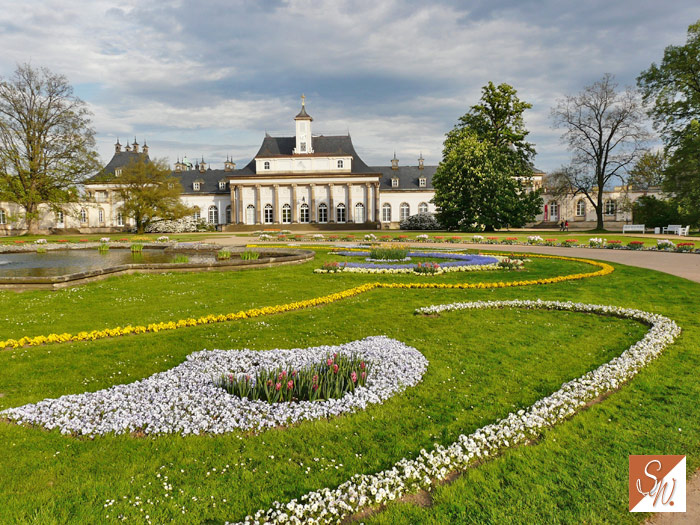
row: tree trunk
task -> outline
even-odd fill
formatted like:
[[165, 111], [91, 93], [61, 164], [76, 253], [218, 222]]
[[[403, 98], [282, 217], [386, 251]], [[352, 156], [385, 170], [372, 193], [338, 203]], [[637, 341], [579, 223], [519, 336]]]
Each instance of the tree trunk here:
[[602, 189], [603, 185], [599, 183], [598, 191], [596, 211], [597, 221], [596, 230], [604, 230], [603, 211], [603, 193]]
[[35, 206], [25, 206], [25, 221], [28, 234], [39, 234], [39, 227], [38, 220], [36, 216], [36, 210]]

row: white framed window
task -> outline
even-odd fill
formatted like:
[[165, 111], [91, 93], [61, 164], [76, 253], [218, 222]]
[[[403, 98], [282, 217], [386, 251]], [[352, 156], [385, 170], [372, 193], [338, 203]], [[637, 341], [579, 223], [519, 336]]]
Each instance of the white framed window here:
[[269, 170], [270, 168], [270, 163], [269, 161], [265, 161], [263, 165], [263, 167], [265, 170]]
[[264, 208], [264, 223], [267, 224], [272, 224], [274, 219], [273, 208], [271, 204], [266, 204]]
[[210, 206], [208, 210], [208, 222], [211, 224], [218, 224], [219, 220], [218, 219], [219, 212], [218, 214], [218, 208], [215, 206]]
[[549, 220], [552, 221], [557, 221], [559, 217], [559, 206], [557, 202], [550, 202], [549, 207], [549, 216], [550, 214]]
[[318, 222], [321, 223], [327, 223], [328, 221], [328, 207], [325, 203], [321, 203], [318, 207]]
[[122, 173], [122, 168], [116, 168], [115, 170], [115, 174], [116, 176], [120, 176]]
[[225, 190], [226, 188], [226, 181], [219, 181], [219, 189], [221, 190]]
[[227, 205], [225, 209], [225, 213], [226, 223], [229, 224], [232, 222], [232, 214], [231, 216], [232, 210], [231, 205]]
[[201, 219], [201, 211], [199, 207], [195, 207], [194, 209], [193, 218], [198, 221]]
[[301, 142], [300, 145], [300, 149], [302, 153], [305, 153], [307, 151], [306, 148], [306, 142]]
[[337, 168], [342, 168], [344, 167], [344, 163], [343, 160], [338, 160], [337, 163]]
[[423, 202], [420, 202], [418, 206], [418, 211], [420, 214], [424, 214], [428, 213], [429, 208], [427, 203]]
[[95, 198], [96, 202], [105, 202], [107, 199], [107, 193], [104, 191], [96, 191], [95, 194]]
[[586, 213], [586, 203], [584, 199], [580, 199], [577, 203], [576, 208], [576, 216], [580, 217], [584, 217]]
[[101, 208], [99, 208], [98, 211], [98, 222], [100, 223], [104, 223], [104, 210]]
[[300, 213], [299, 222], [302, 223], [309, 223], [309, 208], [308, 204], [303, 203], [300, 207]]
[[400, 218], [399, 216], [400, 221], [402, 221], [406, 219], [410, 216], [410, 206], [409, 204], [404, 202], [400, 206]]
[[605, 215], [615, 215], [617, 210], [616, 201], [611, 199], [609, 199], [605, 201], [604, 210]]
[[88, 217], [87, 210], [83, 208], [83, 209], [80, 210], [80, 222], [83, 223], [87, 223], [88, 219]]
[[246, 224], [251, 224], [249, 225], [255, 224], [255, 206], [251, 204], [247, 206], [246, 211]]
[[360, 203], [355, 204], [354, 215], [354, 222], [357, 223], [364, 223], [365, 221], [365, 209], [364, 204]]
[[389, 203], [385, 203], [382, 207], [382, 222], [391, 222], [392, 212], [392, 208], [390, 204]]
[[345, 204], [341, 203], [337, 205], [336, 210], [336, 222], [339, 223], [345, 223], [346, 221], [346, 209]]
[[291, 223], [291, 206], [288, 204], [284, 204], [282, 208], [282, 223], [287, 224]]
[[200, 189], [200, 182], [193, 182], [193, 190], [195, 191], [199, 191]]
[[123, 212], [119, 211], [117, 214], [117, 226], [123, 227], [124, 225], [124, 217]]
[[427, 179], [423, 177], [419, 178], [419, 187], [423, 188], [426, 187], [427, 183]]
[[[60, 210], [56, 212], [56, 220], [57, 224], [64, 224], [64, 212], [61, 210]], [[4, 224], [2, 223], [0, 223], [0, 224]]]
[[6, 225], [7, 223], [7, 216], [5, 210], [0, 208], [0, 225]]
[[392, 178], [391, 182], [392, 187], [396, 188], [397, 187], [399, 186], [399, 179], [397, 178]]

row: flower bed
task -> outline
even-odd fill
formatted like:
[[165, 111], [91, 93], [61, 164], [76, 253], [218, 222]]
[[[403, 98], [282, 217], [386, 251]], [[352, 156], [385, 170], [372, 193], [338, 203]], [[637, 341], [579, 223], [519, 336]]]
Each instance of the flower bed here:
[[[409, 273], [415, 273], [421, 275], [436, 275], [447, 272], [485, 270], [493, 270], [501, 268], [497, 264], [504, 258], [499, 256], [468, 255], [456, 253], [434, 252], [407, 252], [408, 258], [425, 258], [452, 259], [436, 266], [434, 265], [427, 266], [423, 264], [394, 264], [389, 261], [377, 264], [372, 262], [349, 262], [330, 266], [326, 264], [321, 268], [313, 270], [317, 273], [334, 273], [339, 272], [362, 273], [392, 273], [396, 274]], [[371, 252], [355, 251], [340, 251], [333, 254], [343, 256], [368, 256]], [[366, 261], [373, 261], [369, 257]]]
[[334, 489], [326, 488], [311, 492], [285, 503], [275, 502], [270, 509], [259, 511], [245, 519], [244, 524], [313, 523], [336, 523], [357, 512], [374, 505], [381, 505], [421, 489], [429, 490], [444, 479], [452, 472], [465, 469], [479, 461], [497, 454], [508, 448], [537, 438], [543, 430], [569, 418], [591, 401], [620, 387], [660, 354], [680, 334], [680, 328], [669, 318], [643, 311], [616, 307], [567, 302], [514, 300], [447, 304], [421, 308], [416, 312], [423, 314], [439, 314], [446, 311], [467, 309], [518, 308], [560, 310], [582, 312], [631, 319], [649, 325], [650, 329], [644, 337], [617, 357], [580, 377], [566, 383], [556, 392], [539, 400], [526, 409], [514, 412], [497, 422], [485, 426], [468, 435], [463, 434], [449, 446], [436, 445], [432, 451], [422, 450], [415, 459], [401, 459], [393, 467], [374, 474], [357, 474]]
[[[331, 417], [364, 409], [370, 404], [381, 403], [400, 392], [419, 383], [428, 365], [427, 359], [417, 350], [398, 341], [381, 336], [368, 338], [337, 346], [326, 346], [302, 349], [258, 351], [244, 350], [226, 351], [222, 350], [202, 351], [190, 354], [185, 362], [172, 369], [133, 383], [114, 386], [108, 389], [76, 395], [68, 395], [1, 411], [0, 415], [18, 423], [36, 424], [48, 429], [60, 429], [61, 433], [93, 436], [117, 433], [142, 432], [146, 434], [193, 434], [210, 433], [219, 434], [236, 430], [261, 430], [308, 420]], [[224, 374], [256, 376], [264, 371], [279, 368], [298, 370], [315, 364], [329, 354], [353, 354], [373, 367], [365, 385], [346, 393], [338, 399], [272, 403], [231, 395], [216, 382]]]

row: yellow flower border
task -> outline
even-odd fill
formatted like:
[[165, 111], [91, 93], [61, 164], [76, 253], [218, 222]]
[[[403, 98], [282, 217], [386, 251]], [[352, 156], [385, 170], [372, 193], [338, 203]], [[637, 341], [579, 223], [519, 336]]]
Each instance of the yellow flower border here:
[[68, 333], [43, 335], [32, 337], [25, 336], [19, 339], [8, 339], [0, 342], [0, 348], [14, 348], [47, 344], [86, 341], [91, 341], [133, 334], [154, 333], [188, 327], [246, 319], [299, 310], [316, 306], [328, 304], [359, 295], [375, 289], [479, 289], [504, 288], [557, 283], [607, 275], [615, 271], [612, 265], [602, 262], [572, 257], [528, 254], [528, 257], [546, 258], [587, 263], [600, 269], [594, 272], [582, 273], [532, 280], [448, 284], [444, 283], [382, 283], [378, 282], [368, 283], [339, 292], [306, 300], [293, 302], [280, 305], [262, 307], [226, 314], [210, 314], [206, 316], [142, 325], [131, 325], [100, 330], [82, 331], [75, 334]]

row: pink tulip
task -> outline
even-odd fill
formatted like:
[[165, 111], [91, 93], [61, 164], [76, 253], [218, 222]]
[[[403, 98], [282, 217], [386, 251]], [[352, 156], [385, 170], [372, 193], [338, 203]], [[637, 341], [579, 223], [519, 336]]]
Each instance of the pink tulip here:
[[334, 374], [338, 374], [337, 373], [339, 369], [339, 366], [336, 364], [334, 365], [333, 366], [333, 370]]
[[275, 386], [277, 392], [278, 391], [281, 389], [281, 383], [279, 382], [277, 382]]
[[293, 381], [289, 380], [291, 381], [288, 381], [287, 385], [287, 389], [290, 390], [292, 389], [294, 384], [293, 385]]
[[357, 380], [357, 375], [355, 371], [354, 370], [351, 374], [351, 379], [354, 384]]
[[366, 377], [366, 372], [363, 371], [361, 374], [361, 378], [364, 380]]
[[360, 364], [360, 368], [361, 370], [365, 370], [366, 366], [364, 362], [361, 362]]
[[327, 366], [331, 366], [333, 363], [333, 359], [329, 358], [327, 361]]

